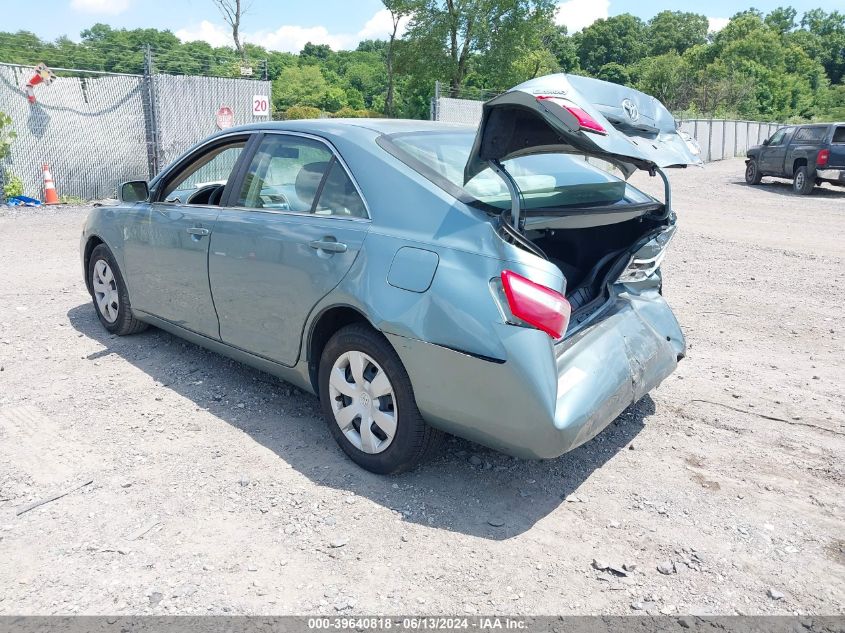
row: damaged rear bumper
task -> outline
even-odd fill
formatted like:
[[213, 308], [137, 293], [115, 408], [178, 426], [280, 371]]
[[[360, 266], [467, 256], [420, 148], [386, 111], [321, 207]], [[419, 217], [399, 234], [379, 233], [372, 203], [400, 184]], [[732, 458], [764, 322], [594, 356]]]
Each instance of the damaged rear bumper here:
[[497, 323], [492, 334], [499, 337], [508, 355], [501, 361], [483, 359], [426, 342], [388, 335], [409, 373], [418, 407], [432, 426], [516, 456], [528, 458], [554, 458], [593, 438], [630, 405], [640, 399], [673, 372], [685, 352], [685, 340], [671, 309], [655, 289], [642, 293], [620, 292], [598, 321], [556, 346], [551, 346], [547, 334], [531, 329]]

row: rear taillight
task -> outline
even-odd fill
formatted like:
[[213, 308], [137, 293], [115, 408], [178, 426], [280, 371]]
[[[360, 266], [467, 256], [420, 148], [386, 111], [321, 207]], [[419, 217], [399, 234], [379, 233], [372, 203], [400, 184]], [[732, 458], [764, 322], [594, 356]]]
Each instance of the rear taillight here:
[[584, 110], [568, 100], [558, 97], [541, 95], [536, 97], [537, 101], [547, 101], [555, 104], [566, 110], [576, 118], [581, 129], [600, 134], [607, 135], [607, 130]]
[[514, 317], [548, 334], [556, 339], [561, 338], [567, 328], [571, 312], [571, 306], [565, 297], [559, 293], [549, 288], [536, 283], [512, 271], [506, 270], [501, 274], [502, 284], [507, 300], [509, 308]]
[[823, 149], [818, 152], [816, 160], [816, 167], [823, 167], [827, 165], [829, 160], [830, 155], [830, 151], [827, 149]]
[[653, 275], [660, 267], [665, 256], [667, 248], [675, 233], [675, 225], [667, 227], [661, 232], [644, 244], [631, 258], [630, 262], [617, 281], [621, 283], [632, 283], [644, 281]]

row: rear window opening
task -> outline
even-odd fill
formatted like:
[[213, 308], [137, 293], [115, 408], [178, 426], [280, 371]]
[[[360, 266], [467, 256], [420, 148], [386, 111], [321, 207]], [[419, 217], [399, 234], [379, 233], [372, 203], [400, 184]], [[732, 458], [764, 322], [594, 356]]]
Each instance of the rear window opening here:
[[[575, 209], [598, 207], [637, 205], [655, 203], [654, 199], [638, 190], [610, 171], [610, 164], [603, 161], [588, 161], [584, 156], [575, 154], [548, 153], [523, 156], [504, 161], [503, 165], [515, 180], [522, 194], [524, 212]], [[475, 133], [471, 131], [421, 132], [390, 135], [388, 150], [424, 176], [460, 200], [492, 211], [509, 209], [511, 205], [510, 195], [501, 178], [488, 167], [464, 184], [464, 170], [472, 149]]]

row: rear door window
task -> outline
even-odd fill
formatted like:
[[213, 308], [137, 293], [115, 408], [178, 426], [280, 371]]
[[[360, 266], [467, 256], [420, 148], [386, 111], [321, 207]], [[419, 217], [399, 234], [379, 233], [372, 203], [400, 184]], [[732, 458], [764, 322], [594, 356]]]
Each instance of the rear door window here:
[[817, 127], [805, 127], [798, 130], [795, 137], [795, 141], [814, 142], [821, 142], [824, 138], [828, 129], [827, 127]]
[[840, 126], [835, 129], [833, 137], [832, 143], [841, 144], [845, 144], [845, 126]]
[[353, 182], [338, 159], [325, 143], [314, 139], [290, 135], [267, 134], [261, 142], [248, 168], [234, 206], [248, 208], [365, 218], [367, 214], [364, 204]]
[[319, 187], [333, 157], [332, 153], [323, 143], [309, 138], [278, 135], [267, 135], [262, 140], [250, 164], [234, 206], [261, 209], [310, 213]]

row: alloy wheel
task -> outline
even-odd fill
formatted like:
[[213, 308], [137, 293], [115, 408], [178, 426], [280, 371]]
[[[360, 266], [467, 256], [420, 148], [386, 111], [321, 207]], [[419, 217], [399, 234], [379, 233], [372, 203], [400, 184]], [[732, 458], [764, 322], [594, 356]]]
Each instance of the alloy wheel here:
[[109, 265], [106, 261], [101, 259], [96, 262], [93, 268], [92, 283], [96, 302], [101, 314], [106, 321], [113, 324], [118, 319], [119, 305], [119, 295], [116, 280], [112, 271]]
[[329, 380], [329, 389], [333, 414], [336, 422], [348, 440], [357, 448], [367, 454], [381, 453], [390, 446], [396, 434], [398, 414], [394, 389], [386, 373], [374, 359], [365, 353], [355, 350], [343, 353], [333, 364]]
[[803, 171], [799, 171], [795, 176], [794, 184], [796, 190], [803, 190], [805, 183], [805, 176]]

